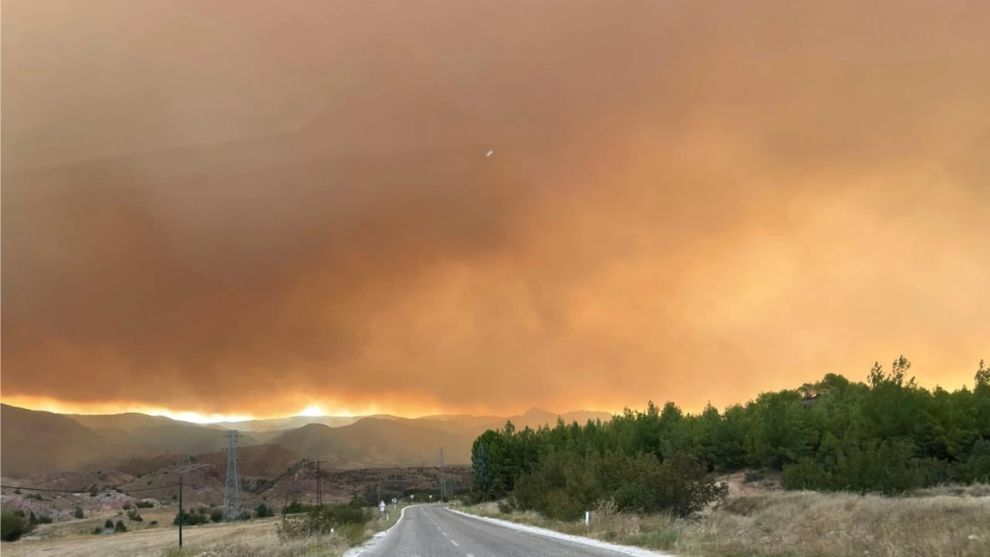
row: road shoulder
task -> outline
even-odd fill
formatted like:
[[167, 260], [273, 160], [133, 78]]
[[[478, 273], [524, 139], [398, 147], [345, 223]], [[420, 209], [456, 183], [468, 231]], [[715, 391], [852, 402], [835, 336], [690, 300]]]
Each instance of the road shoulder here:
[[374, 547], [379, 543], [400, 524], [405, 516], [405, 513], [408, 508], [419, 505], [406, 505], [401, 508], [399, 517], [396, 522], [386, 529], [376, 533], [369, 539], [360, 545], [350, 548], [344, 553], [343, 557], [358, 557], [366, 551]]
[[638, 547], [616, 544], [590, 538], [563, 533], [552, 530], [495, 518], [481, 516], [458, 510], [445, 506], [445, 510], [473, 519], [487, 522], [515, 530], [566, 541], [596, 548], [609, 550], [632, 557], [675, 557], [671, 554], [653, 551]]

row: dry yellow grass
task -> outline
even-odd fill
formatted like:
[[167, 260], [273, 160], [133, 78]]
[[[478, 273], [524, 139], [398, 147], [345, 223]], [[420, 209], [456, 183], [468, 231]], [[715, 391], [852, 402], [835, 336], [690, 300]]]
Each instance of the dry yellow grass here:
[[[44, 539], [26, 539], [12, 543], [4, 543], [2, 549], [3, 557], [105, 557], [142, 556], [157, 557], [177, 545], [177, 529], [170, 526], [161, 527], [110, 535], [74, 534]], [[242, 543], [253, 545], [279, 541], [275, 535], [275, 518], [253, 521], [206, 525], [184, 528], [184, 541], [187, 548], [208, 548], [235, 539]]]
[[545, 519], [534, 513], [500, 513], [496, 504], [478, 505], [464, 509], [479, 514], [509, 519], [566, 532], [623, 543], [661, 549], [683, 556], [699, 556], [920, 557], [985, 557], [990, 555], [990, 495], [972, 496], [987, 488], [976, 488], [954, 495], [925, 495], [890, 497], [841, 493], [781, 492], [729, 498], [724, 504], [700, 517], [689, 520], [615, 513], [606, 505], [596, 511], [591, 526]]
[[[174, 514], [171, 510], [158, 510], [145, 516], [152, 516], [163, 524], [149, 528], [146, 522], [137, 529], [124, 533], [109, 535], [94, 535], [90, 533], [94, 526], [102, 523], [105, 518], [118, 518], [114, 514], [82, 520], [45, 525], [41, 536], [2, 545], [2, 557], [293, 557], [297, 556], [320, 557], [339, 557], [350, 545], [350, 541], [341, 535], [310, 536], [297, 539], [287, 539], [278, 535], [279, 518], [259, 519], [249, 521], [204, 525], [184, 528], [184, 548], [177, 548], [177, 529], [169, 524]], [[362, 538], [368, 538], [376, 532], [387, 528], [396, 522], [400, 512], [391, 512], [388, 520], [371, 520], [366, 526]]]
[[206, 547], [187, 547], [180, 550], [176, 548], [165, 551], [162, 557], [340, 557], [349, 546], [345, 539], [334, 536], [322, 536], [296, 540], [286, 541], [269, 539], [214, 543]]

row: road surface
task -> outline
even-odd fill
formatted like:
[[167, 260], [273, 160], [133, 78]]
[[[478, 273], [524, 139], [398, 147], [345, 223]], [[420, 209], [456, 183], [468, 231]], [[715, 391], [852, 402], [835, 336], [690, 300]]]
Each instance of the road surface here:
[[572, 542], [520, 531], [457, 514], [436, 505], [418, 505], [405, 508], [404, 517], [375, 544], [360, 552], [360, 557], [620, 557], [625, 555], [609, 549], [592, 547]]

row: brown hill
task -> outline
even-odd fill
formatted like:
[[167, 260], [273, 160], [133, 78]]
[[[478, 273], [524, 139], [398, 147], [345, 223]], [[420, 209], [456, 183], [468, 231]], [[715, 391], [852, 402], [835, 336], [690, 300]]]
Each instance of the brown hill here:
[[464, 464], [470, 462], [470, 447], [474, 437], [470, 434], [460, 434], [429, 427], [415, 420], [399, 419], [363, 418], [354, 424], [336, 428], [332, 428], [319, 424], [312, 424], [286, 432], [271, 440], [272, 444], [281, 445], [301, 457], [326, 460], [330, 467], [347, 468], [402, 466], [430, 466], [438, 463], [438, 449], [444, 448], [446, 461], [452, 464]]
[[111, 430], [134, 431], [141, 428], [168, 425], [178, 423], [174, 420], [161, 416], [153, 416], [140, 413], [131, 412], [127, 413], [95, 415], [75, 414], [65, 414], [65, 416], [89, 428], [96, 430]]
[[213, 425], [229, 429], [233, 429], [241, 431], [258, 432], [283, 431], [300, 427], [310, 424], [321, 424], [331, 427], [338, 427], [352, 424], [359, 420], [362, 416], [293, 416], [283, 418], [251, 420], [228, 422], [221, 422]]
[[48, 412], [27, 410], [3, 404], [0, 408], [0, 422], [2, 426], [2, 459], [0, 467], [4, 476], [12, 477], [77, 469], [102, 462], [141, 455], [147, 452], [145, 448], [127, 441], [102, 435], [65, 416]]
[[[238, 471], [242, 476], [251, 477], [273, 477], [283, 473], [289, 468], [299, 462], [300, 458], [290, 450], [280, 445], [264, 444], [260, 445], [242, 447], [238, 449]], [[219, 451], [195, 456], [197, 463], [208, 464], [225, 475], [227, 463], [227, 451]]]

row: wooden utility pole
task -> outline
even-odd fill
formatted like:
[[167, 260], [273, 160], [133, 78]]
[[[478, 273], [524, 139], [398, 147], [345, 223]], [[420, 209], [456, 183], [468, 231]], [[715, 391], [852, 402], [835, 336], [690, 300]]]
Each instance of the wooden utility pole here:
[[439, 459], [440, 457], [440, 496], [441, 502], [446, 501], [447, 494], [446, 493], [446, 487], [445, 468], [444, 459], [443, 448], [440, 448]]
[[289, 501], [289, 495], [291, 490], [292, 492], [294, 485], [294, 475], [289, 475], [289, 484], [288, 488], [284, 492], [284, 500], [282, 512], [283, 522], [286, 520], [287, 514], [287, 508]]
[[178, 488], [179, 486], [178, 500], [179, 534], [179, 547], [181, 548], [183, 544], [183, 524], [184, 520], [183, 509], [183, 481], [181, 473], [179, 476]]

